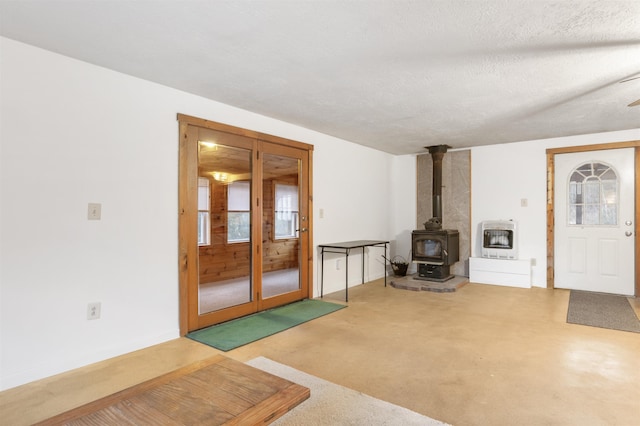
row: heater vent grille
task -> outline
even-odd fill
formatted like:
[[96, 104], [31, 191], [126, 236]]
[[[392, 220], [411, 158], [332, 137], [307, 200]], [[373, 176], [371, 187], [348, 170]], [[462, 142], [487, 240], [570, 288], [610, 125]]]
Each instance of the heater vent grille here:
[[517, 259], [517, 226], [515, 222], [503, 220], [497, 220], [495, 221], [486, 221], [482, 222], [482, 239], [483, 243], [482, 252], [482, 257], [486, 258], [507, 259]]

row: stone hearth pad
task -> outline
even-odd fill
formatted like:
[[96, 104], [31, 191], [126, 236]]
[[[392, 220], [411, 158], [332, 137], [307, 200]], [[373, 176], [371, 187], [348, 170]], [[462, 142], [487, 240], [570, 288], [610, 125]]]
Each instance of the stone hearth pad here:
[[451, 279], [444, 282], [429, 281], [416, 279], [414, 274], [403, 277], [392, 277], [390, 283], [391, 286], [395, 288], [413, 291], [451, 292], [454, 292], [469, 282], [469, 278], [462, 276], [455, 276]]

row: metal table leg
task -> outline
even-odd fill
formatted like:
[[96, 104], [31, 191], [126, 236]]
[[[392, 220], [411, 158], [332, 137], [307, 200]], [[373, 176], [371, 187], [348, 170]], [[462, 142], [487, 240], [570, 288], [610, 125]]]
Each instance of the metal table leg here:
[[344, 257], [346, 258], [345, 263], [346, 263], [345, 268], [346, 273], [345, 274], [345, 302], [348, 302], [348, 265], [349, 249], [347, 249], [345, 253], [346, 256]]
[[321, 248], [321, 298], [323, 298], [323, 278], [324, 260], [324, 248], [325, 247]]
[[365, 257], [365, 247], [362, 247], [362, 284], [364, 284], [364, 275]]
[[387, 264], [387, 245], [385, 242], [384, 247], [385, 251], [385, 255], [384, 260], [385, 258], [384, 265], [384, 276], [385, 288], [387, 285], [387, 272], [386, 268]]

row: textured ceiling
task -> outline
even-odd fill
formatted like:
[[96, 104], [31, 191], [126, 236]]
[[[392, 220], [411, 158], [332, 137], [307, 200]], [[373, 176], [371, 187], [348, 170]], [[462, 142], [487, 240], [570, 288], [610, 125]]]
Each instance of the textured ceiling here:
[[619, 84], [624, 79], [640, 76], [640, 1], [548, 1], [526, 0], [486, 1], [353, 1], [337, 0], [189, 1], [1, 0], [0, 5], [0, 35], [304, 127], [395, 154], [424, 152], [424, 145], [448, 144], [455, 148], [609, 131], [640, 128], [640, 107], [626, 107], [640, 97], [640, 78]]

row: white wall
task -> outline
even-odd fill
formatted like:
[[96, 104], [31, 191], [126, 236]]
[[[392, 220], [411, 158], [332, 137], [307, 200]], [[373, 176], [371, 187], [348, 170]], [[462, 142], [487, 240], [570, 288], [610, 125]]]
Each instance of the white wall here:
[[[546, 234], [546, 149], [552, 148], [636, 140], [640, 140], [640, 129], [566, 137], [478, 147], [472, 149], [472, 247], [472, 256], [480, 257], [481, 244], [479, 227], [482, 221], [496, 219], [512, 219], [518, 223], [519, 237], [519, 258], [524, 259], [535, 259], [532, 277], [532, 285], [538, 287], [546, 287]], [[528, 207], [521, 207], [521, 199], [526, 199]]]
[[[395, 156], [392, 163], [392, 171], [390, 181], [390, 190], [391, 194], [390, 203], [392, 207], [391, 214], [391, 256], [398, 255], [404, 257], [407, 261], [411, 262], [411, 257], [410, 253], [412, 248], [411, 233], [416, 229], [417, 215], [417, 160], [416, 155]], [[416, 264], [410, 263], [408, 273], [416, 273]]]
[[[312, 131], [5, 39], [0, 37], [0, 390], [177, 337], [178, 325], [177, 218], [178, 132], [176, 113], [183, 113], [300, 141], [314, 145], [314, 244], [360, 239], [382, 239], [392, 241], [391, 255], [409, 253], [410, 233], [416, 222], [416, 156], [393, 156]], [[472, 149], [472, 229], [487, 218], [513, 218], [521, 222], [521, 256], [537, 258], [533, 284], [544, 287], [546, 246], [546, 173], [545, 148], [552, 147], [640, 139], [640, 130], [476, 148]], [[325, 268], [325, 292], [344, 289], [344, 270], [335, 271], [335, 257]], [[384, 276], [380, 250], [367, 251], [365, 281]], [[360, 284], [360, 255], [351, 255], [349, 285]], [[85, 320], [88, 302], [102, 302], [102, 318], [94, 321]], [[88, 202], [102, 202], [102, 221], [86, 220]], [[520, 208], [520, 198], [528, 198], [529, 208]], [[315, 295], [319, 288], [316, 260]], [[513, 172], [513, 179], [504, 179], [505, 172]]]
[[[385, 153], [342, 141], [335, 140], [314, 151], [314, 245], [355, 240], [390, 240], [389, 227], [389, 179], [390, 167], [393, 156]], [[324, 253], [324, 294], [345, 289], [345, 256], [341, 254]], [[365, 252], [365, 282], [384, 276], [383, 249], [367, 248]], [[349, 287], [362, 283], [362, 250], [351, 251], [349, 258]], [[320, 253], [317, 249], [315, 253], [317, 270], [315, 292], [316, 297], [320, 294]], [[336, 269], [338, 259], [340, 263], [340, 270]], [[322, 208], [324, 217], [319, 214]]]
[[[312, 131], [78, 61], [0, 37], [0, 198], [2, 205], [0, 224], [0, 390], [178, 337], [177, 201], [178, 165], [178, 126], [175, 114], [182, 113], [300, 141], [314, 145], [314, 244], [358, 239], [395, 239], [395, 230], [413, 226], [416, 216], [397, 218], [390, 227], [390, 173], [399, 169], [393, 156]], [[383, 267], [373, 251], [367, 258], [366, 280], [382, 277]], [[334, 271], [325, 277], [326, 292], [344, 288], [343, 271]], [[87, 321], [86, 312], [88, 302], [102, 302], [102, 319]], [[102, 203], [102, 221], [87, 221], [87, 203]], [[354, 266], [350, 285], [360, 284], [360, 270]], [[352, 256], [352, 261], [359, 266], [360, 256]], [[324, 209], [324, 218], [318, 218], [318, 209]], [[412, 171], [402, 171], [409, 179]]]

